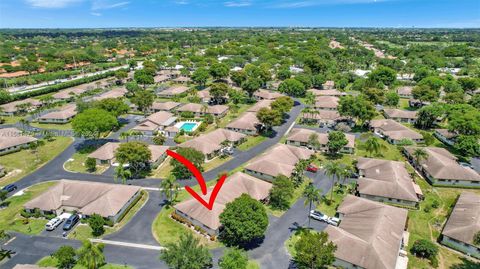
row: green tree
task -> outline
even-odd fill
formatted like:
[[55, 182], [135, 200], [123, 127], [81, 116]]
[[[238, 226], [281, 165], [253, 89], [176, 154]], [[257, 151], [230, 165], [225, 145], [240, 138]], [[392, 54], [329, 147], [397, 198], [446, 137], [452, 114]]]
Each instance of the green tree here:
[[448, 129], [459, 134], [465, 135], [480, 136], [480, 111], [476, 109], [469, 105], [460, 104], [458, 105], [452, 105], [447, 113], [448, 113]]
[[223, 103], [228, 93], [229, 88], [228, 87], [225, 83], [213, 83], [210, 87], [210, 94], [215, 102], [219, 103], [217, 102]]
[[480, 231], [479, 231], [475, 233], [473, 243], [478, 246], [480, 245]]
[[222, 63], [215, 63], [214, 65], [213, 63], [209, 70], [211, 76], [216, 80], [223, 79], [221, 78], [226, 78], [229, 74], [229, 69], [227, 65]]
[[370, 136], [365, 142], [365, 149], [369, 155], [370, 156], [375, 156], [379, 155], [384, 145], [382, 144], [381, 143], [379, 138], [374, 136]]
[[175, 176], [171, 175], [170, 174], [167, 178], [162, 180], [160, 185], [161, 193], [165, 196], [167, 204], [168, 205], [173, 205], [175, 202], [178, 196], [180, 190], [180, 186], [178, 182], [176, 180]]
[[373, 119], [376, 115], [376, 111], [373, 103], [365, 99], [362, 95], [356, 96], [347, 95], [340, 98], [338, 109], [340, 115], [348, 117], [353, 118], [362, 123], [369, 120]]
[[288, 112], [293, 108], [294, 103], [293, 99], [287, 96], [283, 96], [278, 98], [274, 101], [270, 105], [273, 110], [277, 110], [278, 111], [283, 115]]
[[103, 217], [97, 214], [92, 214], [88, 219], [88, 223], [90, 227], [92, 230], [92, 235], [96, 237], [103, 235], [105, 231], [104, 227], [105, 223], [105, 221]]
[[100, 138], [101, 134], [111, 131], [118, 126], [118, 122], [115, 116], [112, 115], [108, 112], [102, 109], [92, 108], [93, 109], [88, 109], [76, 115], [72, 122], [72, 128], [76, 135], [86, 138], [92, 139], [96, 139]]
[[256, 114], [257, 117], [260, 123], [262, 123], [265, 128], [265, 130], [270, 130], [272, 126], [278, 126], [282, 124], [283, 118], [282, 114], [277, 110], [270, 109], [264, 107], [259, 110]]
[[74, 248], [70, 246], [65, 245], [63, 246], [62, 246], [56, 251], [52, 254], [52, 258], [53, 256], [57, 261], [57, 265], [56, 263], [57, 268], [62, 269], [69, 269], [73, 267], [75, 265], [76, 261], [76, 255], [75, 250]]
[[468, 135], [459, 135], [456, 139], [454, 145], [455, 149], [462, 153], [462, 156], [472, 157], [473, 156], [479, 156], [480, 154], [480, 147], [479, 138], [474, 136]]
[[445, 112], [445, 109], [443, 105], [436, 103], [434, 103], [434, 104], [422, 107], [417, 113], [417, 118], [414, 125], [418, 128], [423, 129], [429, 129], [433, 127], [434, 127], [435, 123], [438, 118], [442, 117]]
[[140, 91], [136, 91], [134, 95], [131, 99], [132, 103], [136, 105], [138, 109], [144, 113], [146, 116], [153, 103], [155, 98], [155, 96], [152, 92], [145, 90], [138, 90]]
[[292, 79], [287, 79], [282, 82], [279, 86], [278, 90], [281, 92], [286, 94], [290, 96], [299, 97], [303, 97], [305, 96], [307, 91], [306, 90], [305, 85], [301, 82], [294, 78], [290, 78]]
[[427, 101], [428, 102], [433, 102], [437, 101], [440, 95], [440, 92], [434, 89], [433, 89], [427, 85], [418, 85], [413, 88], [412, 93], [413, 97], [423, 102]]
[[283, 175], [278, 175], [273, 182], [272, 187], [270, 190], [269, 198], [269, 203], [272, 208], [280, 210], [287, 210], [290, 206], [290, 202], [293, 197], [294, 185], [291, 180], [287, 177]]
[[325, 171], [325, 174], [332, 179], [332, 187], [330, 191], [330, 202], [333, 201], [333, 193], [335, 185], [335, 179], [340, 177], [338, 176], [340, 176], [342, 172], [342, 167], [336, 162], [330, 161], [326, 163], [324, 167]]
[[0, 89], [0, 104], [3, 104], [9, 102], [11, 100], [11, 96], [9, 92], [8, 91], [4, 89]]
[[154, 79], [153, 75], [148, 72], [144, 69], [139, 70], [135, 71], [134, 76], [134, 80], [139, 84], [143, 84], [145, 89], [147, 84], [148, 85], [154, 84]]
[[232, 80], [237, 86], [241, 86], [247, 79], [247, 74], [242, 70], [238, 71], [236, 71], [231, 73], [231, 78]]
[[426, 149], [420, 148], [416, 148], [412, 154], [415, 159], [415, 161], [419, 164], [421, 164], [422, 161], [427, 159], [429, 155], [428, 154], [425, 150]]
[[128, 77], [128, 73], [124, 70], [120, 69], [120, 70], [115, 71], [115, 76], [118, 80], [122, 80], [127, 78]]
[[412, 254], [413, 254], [418, 257], [429, 259], [431, 261], [436, 261], [436, 257], [438, 254], [439, 250], [438, 246], [434, 243], [428, 240], [424, 239], [420, 239], [415, 241], [410, 250]]
[[226, 250], [224, 255], [220, 259], [218, 263], [220, 269], [246, 269], [248, 264], [248, 257], [245, 251], [242, 250], [237, 248], [231, 248]]
[[162, 134], [158, 134], [152, 138], [153, 143], [156, 145], [163, 145], [165, 143], [166, 139], [166, 137]]
[[105, 264], [105, 257], [103, 252], [104, 246], [103, 244], [95, 244], [87, 240], [82, 241], [82, 246], [76, 252], [78, 259], [78, 264], [82, 265], [88, 269], [97, 269]]
[[262, 82], [260, 79], [256, 78], [248, 78], [248, 79], [244, 81], [241, 85], [242, 89], [247, 93], [250, 98], [252, 98], [253, 94], [261, 87], [262, 83]]
[[102, 100], [101, 100], [94, 103], [93, 107], [97, 108], [102, 109], [109, 112], [116, 117], [117, 117], [128, 112], [130, 108], [122, 99], [118, 98], [107, 98]]
[[[317, 205], [320, 203], [322, 196], [322, 191], [314, 186], [311, 182], [304, 190], [303, 192], [303, 196], [305, 199], [304, 205], [307, 206], [308, 204], [309, 208], [308, 215], [312, 209], [312, 205]], [[308, 227], [310, 227], [310, 217], [308, 217]]]
[[308, 140], [308, 144], [310, 148], [315, 150], [319, 150], [321, 146], [321, 144], [319, 140], [319, 135], [317, 133], [313, 133], [309, 135]]
[[118, 182], [118, 180], [121, 180], [122, 184], [126, 184], [128, 179], [132, 177], [132, 174], [130, 170], [129, 169], [125, 169], [122, 163], [115, 168], [114, 179], [115, 182]]
[[87, 158], [85, 161], [85, 168], [90, 172], [94, 172], [96, 169], [96, 159], [92, 158]]
[[299, 269], [319, 269], [326, 268], [331, 265], [332, 265], [335, 260], [334, 254], [337, 248], [333, 243], [328, 240], [328, 234], [324, 232], [319, 233], [308, 230], [302, 232], [299, 239], [294, 246], [295, 250], [295, 254], [294, 259], [296, 264]]
[[170, 243], [166, 245], [166, 248], [161, 251], [160, 258], [162, 260], [172, 269], [201, 269], [210, 268], [212, 265], [212, 257], [208, 249], [204, 246], [199, 243], [199, 239], [193, 237], [192, 233], [182, 233], [177, 243]]
[[387, 106], [396, 107], [398, 106], [400, 99], [399, 95], [395, 92], [387, 92], [385, 96], [385, 103]]
[[383, 66], [379, 66], [379, 67], [371, 72], [368, 76], [368, 80], [372, 82], [374, 84], [379, 83], [379, 82], [385, 85], [392, 85], [396, 80], [396, 71], [388, 67]]
[[[191, 148], [187, 148], [179, 147], [176, 152], [183, 156], [193, 164], [201, 171], [203, 171], [203, 165], [205, 161], [205, 155], [201, 152], [195, 149]], [[179, 162], [175, 159], [171, 159], [171, 165], [173, 166], [172, 173], [177, 179], [186, 179], [192, 176], [190, 172], [183, 164]]]
[[339, 131], [332, 131], [328, 133], [328, 138], [327, 147], [330, 154], [338, 154], [348, 143], [348, 139], [347, 141], [346, 136], [343, 132]]
[[208, 70], [202, 67], [200, 67], [194, 71], [191, 78], [193, 82], [194, 82], [198, 84], [203, 87], [204, 87], [210, 76]]
[[268, 226], [268, 217], [264, 206], [258, 201], [243, 193], [242, 195], [226, 205], [225, 209], [220, 215], [220, 222], [223, 226], [223, 230], [221, 236], [222, 241], [227, 245], [240, 246], [244, 246], [256, 242], [263, 237]]
[[152, 154], [146, 143], [139, 142], [130, 142], [122, 143], [118, 148], [115, 153], [115, 157], [117, 161], [121, 164], [128, 164], [133, 176], [138, 176], [141, 171], [145, 169], [149, 168], [149, 163], [151, 159]]

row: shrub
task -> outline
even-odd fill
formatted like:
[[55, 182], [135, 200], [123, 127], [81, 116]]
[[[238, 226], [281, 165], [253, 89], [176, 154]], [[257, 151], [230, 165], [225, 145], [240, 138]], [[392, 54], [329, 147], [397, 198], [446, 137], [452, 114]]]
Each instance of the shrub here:
[[413, 254], [418, 257], [425, 258], [426, 258], [432, 261], [432, 260], [436, 259], [439, 250], [437, 245], [436, 245], [432, 242], [428, 240], [422, 239], [418, 239], [420, 240], [415, 241], [413, 245], [410, 250], [412, 254]]
[[473, 242], [475, 245], [480, 246], [480, 231], [478, 231], [474, 236]]
[[85, 162], [85, 166], [87, 170], [88, 171], [90, 172], [94, 172], [96, 169], [96, 160], [93, 158], [89, 158], [91, 157], [87, 158]]
[[97, 236], [98, 236], [102, 235], [105, 231], [104, 227], [105, 223], [105, 221], [103, 217], [97, 214], [93, 214], [93, 215], [89, 217], [88, 222], [89, 225], [92, 230], [92, 235]]

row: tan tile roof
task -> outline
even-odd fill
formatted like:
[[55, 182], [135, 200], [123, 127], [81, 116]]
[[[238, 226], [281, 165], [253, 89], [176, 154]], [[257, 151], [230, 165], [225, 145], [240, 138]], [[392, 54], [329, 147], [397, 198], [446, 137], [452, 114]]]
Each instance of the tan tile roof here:
[[468, 244], [473, 245], [473, 239], [475, 234], [480, 231], [480, 195], [470, 192], [462, 192], [459, 197], [453, 210], [448, 219], [442, 232], [442, 234], [454, 239]]
[[[302, 128], [293, 128], [290, 132], [287, 138], [287, 140], [305, 143], [308, 143], [309, 139], [309, 137], [313, 134], [317, 134], [318, 136], [318, 140], [322, 145], [326, 145], [328, 142], [328, 133], [323, 133], [317, 132], [313, 130]], [[348, 142], [347, 146], [345, 147], [354, 148], [355, 146], [355, 136], [350, 134], [345, 133], [346, 138]]]
[[413, 87], [409, 86], [403, 86], [405, 87], [401, 87], [397, 89], [397, 93], [400, 95], [411, 95], [412, 93]]
[[119, 87], [106, 92], [98, 96], [93, 98], [95, 100], [101, 100], [109, 98], [119, 98], [124, 96], [128, 91], [125, 87]]
[[375, 120], [370, 121], [370, 126], [373, 128], [377, 128], [381, 130], [383, 134], [394, 140], [410, 139], [414, 140], [415, 139], [422, 139], [423, 137], [422, 135], [403, 125], [393, 120], [389, 119], [381, 119]]
[[335, 89], [329, 90], [323, 90], [313, 89], [309, 89], [308, 92], [310, 92], [314, 94], [316, 96], [343, 96], [347, 94], [343, 92], [341, 92]]
[[[428, 156], [426, 160], [421, 162], [421, 166], [432, 176], [437, 179], [455, 180], [459, 180], [480, 181], [480, 175], [472, 169], [467, 167], [462, 166], [457, 162], [457, 158], [453, 155], [447, 150], [443, 148], [433, 147], [422, 147], [427, 152]], [[405, 147], [405, 149], [411, 156], [417, 147]]]
[[170, 77], [166, 75], [157, 75], [155, 76], [154, 77], [154, 81], [155, 83], [159, 83], [167, 81], [171, 78]]
[[[223, 211], [227, 203], [231, 202], [243, 194], [247, 194], [257, 200], [262, 200], [268, 197], [272, 184], [258, 179], [249, 175], [239, 172], [229, 176], [218, 194], [212, 210], [209, 210], [192, 198], [173, 206], [178, 210], [214, 230], [218, 229], [221, 226], [219, 216]], [[209, 195], [213, 192], [210, 189], [204, 199], [209, 199]]]
[[92, 82], [80, 85], [65, 89], [54, 94], [52, 98], [59, 99], [68, 99], [72, 97], [73, 96], [79, 95], [90, 90], [92, 90], [99, 87], [101, 88], [107, 85], [107, 80], [100, 80], [98, 81]]
[[0, 129], [0, 150], [6, 149], [11, 147], [16, 146], [27, 144], [32, 142], [37, 141], [37, 139], [33, 137], [25, 135], [24, 134], [23, 136], [21, 131], [15, 128], [2, 128], [4, 129]]
[[448, 139], [456, 138], [459, 135], [453, 132], [451, 132], [447, 129], [435, 129], [435, 131], [444, 137]]
[[176, 95], [184, 93], [188, 91], [189, 89], [188, 87], [184, 86], [173, 86], [169, 88], [158, 93], [159, 96], [172, 95]]
[[176, 118], [172, 113], [164, 111], [160, 111], [155, 113], [154, 113], [149, 116], [139, 124], [132, 129], [137, 130], [150, 130], [152, 131], [157, 129], [158, 127], [163, 126], [168, 126], [173, 123], [176, 119]]
[[384, 109], [384, 112], [388, 119], [389, 118], [395, 118], [412, 119], [416, 119], [417, 117], [417, 113], [416, 111], [412, 111], [396, 109]]
[[317, 96], [315, 99], [315, 103], [314, 107], [317, 108], [327, 108], [336, 109], [338, 106], [339, 102], [339, 98], [334, 96]]
[[270, 108], [271, 102], [272, 104], [274, 100], [268, 100], [264, 99], [259, 101], [254, 105], [247, 110], [249, 112], [257, 112], [262, 108]]
[[236, 132], [225, 129], [220, 128], [215, 130], [211, 132], [197, 137], [185, 142], [178, 145], [180, 147], [184, 147], [193, 148], [205, 154], [209, 154], [221, 149], [222, 147], [222, 143], [226, 141], [232, 142], [236, 142], [246, 137], [246, 135]]
[[407, 218], [408, 211], [404, 209], [398, 208], [358, 197], [348, 195], [339, 207], [337, 211], [344, 215], [338, 228], [329, 224], [325, 230], [328, 234], [330, 239], [337, 247], [335, 253], [335, 257], [366, 269], [391, 269], [395, 267]]
[[64, 107], [60, 110], [56, 111], [53, 111], [39, 117], [39, 119], [68, 119], [76, 115], [77, 113], [75, 104], [71, 104]]
[[[93, 152], [88, 155], [89, 158], [92, 158], [102, 160], [113, 160], [115, 157], [115, 153], [121, 143], [117, 142], [108, 142]], [[169, 147], [167, 146], [151, 145], [147, 145], [149, 149], [151, 152], [151, 157], [150, 161], [153, 162], [157, 161], [166, 151]]]
[[308, 119], [323, 120], [332, 120], [332, 121], [345, 119], [345, 117], [340, 116], [339, 112], [335, 110], [318, 110], [317, 109], [318, 113], [314, 113], [306, 112], [302, 113], [302, 118]]
[[152, 109], [157, 110], [169, 111], [181, 105], [183, 103], [181, 103], [170, 101], [166, 102], [154, 102], [152, 105]]
[[12, 113], [18, 111], [17, 106], [24, 104], [30, 104], [31, 106], [38, 107], [42, 105], [42, 102], [38, 100], [31, 98], [27, 98], [29, 99], [20, 100], [8, 103], [0, 106], [1, 107], [2, 107], [4, 112]]
[[361, 194], [391, 198], [417, 202], [419, 200], [416, 193], [413, 181], [403, 162], [385, 160], [368, 158], [358, 158], [357, 167], [363, 176], [364, 177], [357, 179], [358, 189]]
[[264, 99], [270, 100], [274, 100], [280, 97], [286, 96], [285, 95], [278, 92], [270, 91], [261, 89], [257, 91], [253, 94], [254, 97], [258, 97]]
[[171, 81], [182, 83], [191, 81], [192, 80], [188, 77], [180, 76], [176, 78]]
[[[204, 105], [195, 103], [188, 103], [178, 108], [177, 111], [182, 112], [188, 112], [199, 113], [204, 112]], [[228, 110], [228, 106], [224, 105], [214, 105], [212, 106], [206, 106], [206, 110], [205, 113], [210, 114], [221, 114]]]
[[26, 203], [24, 207], [30, 209], [38, 208], [41, 210], [56, 210], [63, 207], [76, 209], [81, 214], [91, 215], [95, 213], [105, 217], [111, 217], [117, 215], [125, 205], [140, 189], [140, 187], [128, 185], [113, 184], [109, 184], [97, 182], [93, 182], [70, 180], [60, 180], [58, 183], [40, 195]]
[[277, 144], [271, 148], [261, 155], [255, 158], [246, 165], [246, 169], [258, 172], [275, 177], [281, 174], [290, 177], [295, 168], [295, 165], [301, 160], [305, 160], [310, 158], [314, 153], [314, 151], [307, 149], [289, 145], [283, 144]]
[[239, 117], [230, 123], [225, 127], [230, 128], [232, 128], [245, 130], [256, 131], [257, 127], [260, 123], [260, 122], [256, 116], [256, 113], [250, 112], [245, 112]]

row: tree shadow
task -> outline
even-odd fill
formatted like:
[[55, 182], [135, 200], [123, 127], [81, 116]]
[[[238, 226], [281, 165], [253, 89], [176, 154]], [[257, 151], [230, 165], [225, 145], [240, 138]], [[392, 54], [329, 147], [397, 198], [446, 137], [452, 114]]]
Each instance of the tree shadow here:
[[462, 257], [461, 259], [460, 257], [461, 263], [452, 265], [450, 268], [451, 269], [476, 269], [480, 268], [480, 262], [478, 262]]

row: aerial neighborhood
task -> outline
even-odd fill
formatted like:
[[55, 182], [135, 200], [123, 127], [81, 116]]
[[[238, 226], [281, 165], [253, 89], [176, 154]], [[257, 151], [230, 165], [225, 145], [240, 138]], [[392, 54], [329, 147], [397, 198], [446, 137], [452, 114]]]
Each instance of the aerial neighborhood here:
[[[331, 28], [135, 28], [89, 29], [2, 29], [0, 37], [0, 268], [74, 268], [79, 269], [162, 268], [185, 269], [219, 268], [224, 269], [341, 268], [388, 269], [433, 268], [480, 269], [480, 33], [474, 29], [437, 29]], [[106, 13], [111, 7], [98, 7], [91, 12]], [[188, 166], [178, 156], [195, 167]]]

